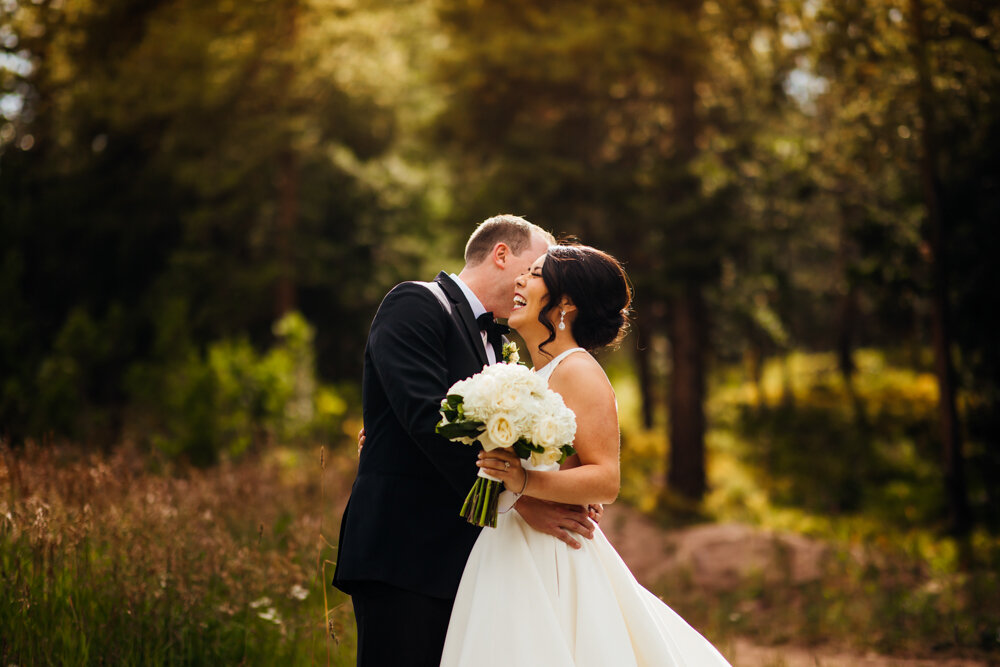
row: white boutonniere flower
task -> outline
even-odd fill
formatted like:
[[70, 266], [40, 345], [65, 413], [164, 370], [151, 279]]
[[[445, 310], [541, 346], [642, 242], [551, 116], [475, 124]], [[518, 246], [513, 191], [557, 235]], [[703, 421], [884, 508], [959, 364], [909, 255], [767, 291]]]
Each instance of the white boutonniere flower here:
[[506, 363], [517, 364], [520, 362], [519, 351], [515, 342], [508, 342], [503, 344], [502, 351], [502, 361]]

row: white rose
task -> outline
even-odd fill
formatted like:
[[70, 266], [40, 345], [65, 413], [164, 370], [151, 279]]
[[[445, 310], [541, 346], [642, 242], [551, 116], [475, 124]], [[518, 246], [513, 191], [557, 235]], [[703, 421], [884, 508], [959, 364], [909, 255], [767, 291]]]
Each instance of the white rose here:
[[530, 384], [532, 379], [530, 371], [524, 367], [498, 364], [489, 368], [489, 376], [493, 381], [489, 389], [490, 395], [490, 410], [503, 412], [509, 415], [519, 416], [527, 410], [525, 403], [531, 395]]
[[448, 390], [448, 394], [456, 394], [464, 397], [467, 393], [470, 381], [467, 379], [465, 380], [461, 380], [457, 382]]
[[533, 469], [537, 469], [543, 467], [550, 467], [558, 462], [561, 456], [561, 451], [556, 448], [551, 449], [546, 449], [543, 453], [533, 452], [530, 456], [530, 464]]
[[502, 379], [504, 383], [519, 384], [527, 382], [531, 382], [533, 374], [530, 369], [524, 366], [512, 364], [497, 364], [489, 367], [491, 375]]
[[539, 416], [534, 422], [531, 432], [530, 440], [533, 444], [542, 446], [547, 449], [556, 448], [564, 444], [568, 443], [564, 440], [566, 428], [557, 415], [551, 414], [545, 414]]
[[466, 393], [463, 398], [464, 413], [468, 419], [485, 422], [493, 410], [494, 396], [498, 388], [496, 380], [490, 376], [481, 374], [470, 379], [466, 389]]
[[518, 364], [520, 360], [519, 352], [515, 343], [506, 343], [503, 348], [503, 354], [506, 363], [514, 364]]
[[493, 397], [493, 405], [495, 410], [509, 414], [519, 414], [524, 410], [525, 394], [521, 388], [514, 385], [508, 385], [506, 386], [501, 386]]
[[486, 430], [480, 440], [483, 445], [484, 450], [489, 451], [496, 448], [511, 447], [520, 437], [511, 420], [506, 414], [498, 413], [491, 416], [486, 423]]

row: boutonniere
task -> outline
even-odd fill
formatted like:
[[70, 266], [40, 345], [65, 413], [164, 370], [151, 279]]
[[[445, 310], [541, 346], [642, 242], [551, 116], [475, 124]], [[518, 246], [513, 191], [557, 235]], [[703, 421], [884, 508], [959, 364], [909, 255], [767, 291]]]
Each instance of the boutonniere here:
[[502, 362], [516, 364], [520, 362], [520, 360], [518, 348], [515, 342], [505, 342], [502, 347]]

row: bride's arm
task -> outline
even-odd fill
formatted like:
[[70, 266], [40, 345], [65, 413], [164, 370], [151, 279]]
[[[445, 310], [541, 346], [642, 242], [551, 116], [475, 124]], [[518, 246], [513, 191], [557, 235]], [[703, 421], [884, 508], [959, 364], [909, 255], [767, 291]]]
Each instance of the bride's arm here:
[[[549, 383], [550, 388], [559, 393], [568, 407], [575, 412], [577, 423], [576, 437], [573, 444], [580, 464], [572, 468], [555, 471], [525, 471], [516, 456], [502, 449], [481, 453], [478, 464], [503, 481], [507, 489], [540, 499], [569, 504], [610, 503], [616, 499], [620, 487], [619, 448], [620, 442], [616, 402], [612, 388], [603, 371], [593, 358], [583, 354], [567, 357], [554, 372]], [[511, 463], [510, 468], [504, 468], [504, 461]]]

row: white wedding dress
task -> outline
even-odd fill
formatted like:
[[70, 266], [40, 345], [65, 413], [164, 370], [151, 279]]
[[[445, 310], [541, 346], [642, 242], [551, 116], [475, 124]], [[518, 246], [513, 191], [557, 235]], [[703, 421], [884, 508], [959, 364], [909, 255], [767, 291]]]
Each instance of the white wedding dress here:
[[[576, 551], [555, 537], [533, 530], [514, 509], [500, 515], [495, 529], [484, 527], [468, 559], [451, 615], [441, 665], [451, 667], [579, 667], [672, 666], [709, 667], [729, 665], [725, 658], [701, 635], [652, 593], [641, 586], [600, 529], [596, 528], [593, 540], [581, 539], [582, 548]], [[537, 372], [547, 379], [564, 357], [583, 348], [574, 348], [557, 356]]]

